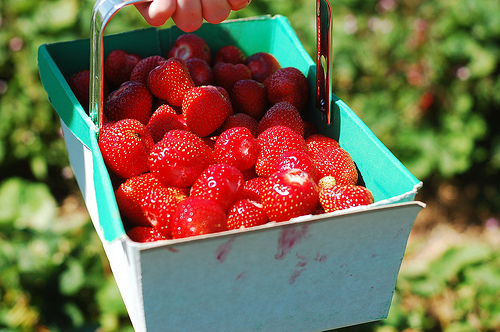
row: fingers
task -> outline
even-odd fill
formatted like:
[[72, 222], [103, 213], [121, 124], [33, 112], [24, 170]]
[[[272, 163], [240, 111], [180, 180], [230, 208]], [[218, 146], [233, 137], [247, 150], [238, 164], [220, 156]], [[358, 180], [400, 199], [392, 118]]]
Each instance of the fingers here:
[[184, 0], [177, 0], [177, 6], [172, 18], [178, 28], [179, 28], [185, 32], [191, 32], [196, 30], [202, 25], [203, 21], [202, 10], [202, 6], [200, 1]]
[[250, 4], [251, 0], [227, 0], [229, 3], [233, 11], [237, 11], [242, 9], [246, 7]]
[[137, 4], [135, 5], [137, 9], [145, 19], [147, 23], [153, 26], [161, 26], [173, 15], [176, 10], [176, 0], [156, 0], [151, 2]]
[[202, 13], [205, 20], [213, 24], [219, 23], [226, 19], [229, 15], [231, 11], [231, 7], [227, 0], [201, 0], [202, 8]]

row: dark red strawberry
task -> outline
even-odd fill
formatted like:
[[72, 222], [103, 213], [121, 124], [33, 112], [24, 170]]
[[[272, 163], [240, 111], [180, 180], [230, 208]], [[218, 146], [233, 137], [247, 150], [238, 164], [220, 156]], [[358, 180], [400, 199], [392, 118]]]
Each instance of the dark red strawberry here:
[[319, 199], [325, 212], [331, 212], [357, 206], [370, 204], [374, 202], [374, 198], [370, 190], [363, 186], [347, 185], [337, 185], [328, 187], [320, 191], [319, 195]]
[[326, 149], [318, 152], [313, 159], [316, 165], [320, 177], [328, 176], [332, 176], [335, 178], [338, 185], [355, 185], [358, 179], [358, 175], [356, 167], [349, 153], [345, 150], [341, 148], [337, 148], [335, 149]]
[[271, 104], [273, 104], [284, 101], [287, 101], [296, 107], [299, 112], [303, 111], [308, 100], [309, 92], [309, 85], [307, 80], [303, 73], [296, 68], [292, 67], [285, 67], [279, 69], [264, 81], [268, 92], [268, 98]]
[[339, 143], [335, 140], [329, 137], [325, 136], [321, 134], [313, 134], [306, 139], [307, 151], [311, 158], [314, 159], [319, 152], [327, 150], [335, 149], [340, 147]]
[[232, 206], [227, 215], [227, 228], [230, 230], [234, 229], [247, 228], [262, 225], [268, 222], [268, 217], [261, 204], [251, 200], [243, 199], [238, 201]]
[[163, 236], [157, 229], [151, 227], [137, 226], [139, 227], [134, 227], [130, 229], [126, 232], [128, 237], [133, 241], [143, 243], [153, 242], [161, 240], [166, 240], [171, 238]]
[[310, 214], [315, 210], [319, 200], [318, 189], [314, 181], [309, 174], [299, 169], [291, 169], [277, 172], [272, 174], [268, 179], [267, 186], [264, 190], [262, 196], [262, 201], [263, 207], [267, 214], [270, 221], [282, 222], [297, 217]]
[[236, 113], [229, 116], [223, 124], [218, 131], [222, 132], [228, 129], [236, 127], [244, 127], [248, 129], [254, 137], [258, 136], [257, 128], [258, 124], [257, 120], [249, 115], [244, 113]]
[[276, 126], [285, 126], [290, 128], [296, 132], [299, 136], [304, 136], [304, 124], [301, 116], [299, 112], [295, 106], [288, 102], [284, 101], [275, 104], [267, 111], [259, 122], [258, 127], [258, 132], [259, 134], [271, 127]]
[[211, 52], [209, 47], [205, 40], [201, 37], [195, 34], [187, 33], [179, 36], [176, 40], [173, 46], [168, 50], [167, 57], [170, 58], [177, 57], [182, 59], [185, 61], [192, 58], [199, 58], [203, 60], [208, 63], [211, 63]]
[[252, 78], [257, 81], [262, 82], [267, 78], [273, 74], [279, 69], [281, 68], [280, 64], [272, 54], [265, 52], [258, 52], [253, 54], [247, 58], [246, 63], [250, 70], [252, 74]]
[[163, 104], [155, 110], [146, 126], [150, 133], [156, 143], [160, 141], [165, 135], [168, 131], [176, 129], [187, 130], [187, 128], [184, 123], [180, 121], [179, 117], [176, 112], [172, 107], [167, 104]]
[[276, 126], [268, 129], [259, 135], [257, 139], [260, 147], [259, 154], [256, 162], [255, 169], [257, 174], [262, 177], [267, 177], [271, 175], [275, 161], [284, 153], [290, 151], [305, 151], [307, 149], [304, 138], [288, 127], [280, 126]]
[[154, 141], [145, 125], [134, 119], [125, 119], [110, 123], [102, 127], [99, 138], [99, 147], [105, 163], [111, 171], [123, 179], [127, 179], [134, 176], [147, 172], [149, 170], [148, 159], [150, 152], [154, 145]]
[[226, 214], [220, 206], [219, 204], [212, 200], [196, 197], [189, 197], [178, 205], [172, 217], [171, 227], [172, 229], [172, 237], [175, 239], [188, 237], [198, 235], [203, 235], [227, 230]]
[[230, 102], [220, 91], [216, 86], [207, 86], [195, 87], [186, 92], [182, 105], [182, 112], [189, 130], [202, 138], [211, 134], [224, 123], [228, 116], [232, 114], [232, 106]]
[[134, 68], [141, 59], [140, 55], [129, 53], [120, 49], [111, 51], [105, 60], [104, 65], [104, 76], [110, 87], [113, 90], [120, 86], [124, 82], [130, 80], [130, 76]]
[[258, 203], [262, 203], [262, 194], [267, 184], [267, 178], [261, 177], [255, 177], [245, 181], [242, 194], [242, 199], [247, 199], [252, 200]]
[[132, 81], [126, 81], [120, 85], [120, 87], [109, 95], [104, 106], [104, 113], [109, 121], [116, 121], [129, 118], [135, 119], [146, 125], [151, 117], [153, 98], [147, 87], [143, 83]]
[[89, 106], [89, 96], [90, 74], [90, 70], [81, 70], [68, 78], [67, 82], [74, 94], [77, 99], [85, 110], [88, 110]]
[[222, 87], [228, 91], [232, 89], [233, 85], [240, 80], [247, 79], [251, 79], [251, 73], [249, 68], [244, 64], [234, 64], [220, 62], [214, 65], [212, 69], [214, 77], [214, 84]]
[[215, 158], [218, 163], [231, 165], [237, 168], [238, 170], [243, 171], [247, 170], [254, 166], [259, 152], [259, 146], [256, 139], [248, 129], [244, 127], [235, 127], [225, 131], [217, 137], [214, 147], [214, 154]]
[[225, 164], [214, 164], [205, 169], [197, 179], [192, 186], [190, 192], [190, 197], [199, 197], [216, 201], [226, 213], [235, 201], [240, 198], [243, 189], [244, 181], [242, 173], [233, 166]]
[[213, 75], [212, 70], [209, 64], [205, 61], [199, 58], [193, 58], [186, 60], [186, 64], [195, 85], [195, 86], [210, 85], [213, 83]]
[[181, 106], [184, 94], [189, 90], [195, 86], [187, 67], [184, 61], [177, 58], [171, 58], [161, 63], [150, 72], [147, 79], [147, 86], [151, 93], [158, 98], [166, 100], [171, 106]]
[[284, 170], [297, 168], [302, 170], [308, 173], [312, 177], [315, 182], [319, 180], [318, 172], [314, 163], [307, 153], [303, 151], [290, 151], [286, 152], [276, 159], [274, 166], [274, 172]]
[[230, 91], [231, 101], [232, 101], [235, 112], [239, 112], [247, 114], [258, 120], [260, 120], [267, 110], [268, 110], [269, 104], [267, 97], [267, 92], [266, 88], [263, 84], [251, 79], [243, 79], [245, 80], [240, 80], [235, 83]]
[[158, 66], [161, 62], [166, 60], [163, 57], [158, 55], [154, 55], [141, 59], [134, 68], [131, 73], [130, 78], [131, 81], [136, 81], [147, 85], [147, 78], [151, 70]]
[[311, 122], [305, 120], [303, 121], [304, 125], [304, 138], [306, 138], [306, 139], [313, 135], [318, 134], [319, 134], [319, 131], [315, 124], [314, 124]]
[[242, 50], [238, 47], [233, 45], [228, 45], [220, 48], [216, 53], [213, 60], [213, 65], [214, 65], [220, 62], [236, 64], [240, 63], [244, 64], [246, 60], [246, 57]]
[[149, 163], [151, 171], [155, 177], [157, 177], [164, 186], [169, 187], [188, 188], [193, 184], [206, 167], [215, 162], [213, 155], [213, 151], [204, 143], [202, 139], [190, 132], [181, 130], [170, 130], [161, 141], [157, 143], [151, 151], [149, 158]]

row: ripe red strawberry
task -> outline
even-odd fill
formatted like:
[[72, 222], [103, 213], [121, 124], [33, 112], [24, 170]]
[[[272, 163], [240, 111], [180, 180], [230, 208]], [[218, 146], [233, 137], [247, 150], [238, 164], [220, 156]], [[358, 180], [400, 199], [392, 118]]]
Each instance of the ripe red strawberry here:
[[205, 40], [201, 37], [190, 33], [179, 35], [174, 44], [169, 50], [167, 54], [167, 58], [177, 57], [182, 59], [185, 61], [192, 58], [199, 58], [203, 60], [208, 63], [211, 63], [211, 52], [209, 47]]
[[154, 55], [141, 59], [133, 69], [130, 76], [130, 80], [139, 82], [145, 84], [147, 83], [147, 78], [151, 70], [158, 66], [161, 62], [166, 60], [163, 57], [158, 55]]
[[319, 199], [323, 208], [326, 213], [357, 206], [370, 204], [374, 202], [374, 198], [370, 190], [363, 186], [347, 185], [337, 185], [328, 187], [320, 191], [319, 195]]
[[186, 65], [194, 82], [195, 86], [210, 85], [213, 83], [213, 75], [212, 70], [209, 64], [205, 61], [199, 58], [193, 58], [186, 60]]
[[309, 85], [307, 80], [303, 73], [296, 68], [292, 67], [285, 67], [279, 69], [264, 81], [268, 92], [268, 98], [272, 105], [273, 104], [283, 101], [287, 101], [296, 107], [299, 112], [303, 111], [308, 100], [309, 92]]
[[177, 58], [171, 58], [161, 63], [150, 72], [147, 79], [147, 86], [151, 93], [158, 98], [166, 100], [171, 106], [181, 106], [184, 94], [189, 90], [195, 86], [187, 67], [184, 61]]
[[316, 156], [320, 151], [335, 149], [340, 147], [339, 143], [335, 140], [329, 137], [325, 136], [321, 134], [314, 134], [309, 136], [306, 140], [307, 149], [308, 153], [313, 160]]
[[147, 124], [147, 128], [151, 134], [155, 143], [159, 142], [165, 135], [168, 131], [176, 129], [187, 130], [185, 123], [181, 122], [176, 112], [172, 107], [167, 104], [163, 104], [156, 109], [150, 118]]
[[190, 131], [201, 137], [204, 137], [209, 135], [222, 125], [228, 116], [232, 114], [232, 106], [230, 102], [220, 91], [216, 86], [201, 86], [199, 87], [195, 87], [186, 92], [182, 104], [182, 112], [185, 118], [186, 124]]
[[153, 98], [151, 94], [145, 85], [139, 82], [131, 81], [126, 81], [120, 85], [120, 87], [109, 95], [104, 106], [104, 113], [109, 121], [117, 121], [123, 119], [132, 118], [137, 120], [146, 125], [151, 117]]
[[250, 70], [252, 74], [252, 78], [257, 81], [262, 82], [277, 71], [281, 67], [279, 63], [275, 57], [271, 54], [266, 52], [258, 52], [253, 54], [247, 58], [246, 63]]
[[219, 62], [212, 67], [214, 78], [214, 84], [222, 87], [228, 91], [232, 89], [233, 85], [240, 80], [247, 79], [251, 79], [251, 73], [249, 68], [244, 64], [235, 64]]
[[256, 202], [251, 200], [243, 199], [238, 201], [232, 206], [227, 215], [227, 228], [230, 230], [234, 229], [247, 228], [255, 226], [262, 225], [268, 222], [268, 218], [266, 213], [263, 209], [262, 204]]
[[141, 59], [140, 55], [129, 53], [121, 49], [117, 49], [110, 52], [106, 58], [104, 64], [104, 76], [106, 80], [109, 84], [111, 89], [113, 90], [120, 86], [124, 82], [130, 80], [130, 76], [133, 69]]
[[264, 85], [252, 79], [244, 79], [236, 82], [230, 91], [231, 101], [232, 101], [235, 112], [239, 112], [247, 114], [258, 120], [260, 120], [269, 107], [269, 104], [267, 98], [267, 91]]
[[291, 151], [283, 153], [280, 157], [279, 156], [276, 160], [273, 166], [274, 172], [289, 169], [297, 168], [302, 170], [308, 173], [313, 179], [316, 182], [319, 178], [318, 172], [314, 163], [307, 153], [303, 151]]
[[198, 197], [189, 197], [178, 205], [172, 217], [171, 227], [172, 229], [172, 237], [175, 239], [218, 232], [227, 230], [226, 214], [222, 209], [219, 204], [211, 200]]
[[67, 82], [74, 94], [77, 99], [85, 110], [88, 110], [89, 104], [89, 94], [90, 76], [90, 72], [87, 68], [87, 70], [82, 70], [74, 74], [68, 78]]
[[356, 167], [351, 157], [347, 151], [341, 148], [337, 148], [335, 149], [326, 149], [318, 152], [313, 159], [316, 165], [320, 177], [329, 176], [333, 176], [335, 179], [338, 185], [355, 185], [358, 179], [358, 175]]
[[215, 162], [213, 155], [213, 151], [207, 146], [203, 140], [194, 134], [188, 131], [178, 130], [170, 130], [161, 141], [157, 143], [151, 151], [149, 158], [149, 163], [151, 171], [160, 181], [164, 186], [169, 187], [188, 188], [193, 184], [204, 169]]
[[220, 48], [216, 53], [213, 60], [213, 65], [214, 65], [220, 62], [236, 64], [240, 63], [244, 64], [246, 60], [246, 57], [242, 50], [238, 47], [233, 45], [228, 45]]
[[306, 151], [306, 146], [304, 138], [288, 127], [280, 126], [275, 126], [266, 130], [257, 137], [260, 149], [258, 158], [257, 159], [255, 167], [256, 172], [259, 176], [266, 177], [270, 176], [273, 170], [273, 166], [276, 160], [284, 153], [290, 151]]
[[252, 200], [258, 203], [262, 203], [262, 195], [263, 191], [266, 187], [267, 183], [267, 178], [261, 177], [255, 177], [245, 181], [242, 194], [242, 199], [247, 199]]
[[270, 221], [274, 221], [279, 222], [286, 221], [292, 218], [310, 214], [315, 210], [319, 199], [318, 193], [318, 189], [314, 181], [309, 174], [299, 169], [291, 169], [277, 172], [272, 174], [268, 179], [267, 186], [263, 192], [262, 197], [262, 201], [263, 207], [267, 214]]
[[296, 132], [299, 136], [304, 136], [304, 124], [301, 116], [299, 112], [295, 106], [288, 102], [284, 101], [275, 104], [267, 111], [259, 122], [258, 129], [259, 134], [271, 127], [276, 126], [285, 126], [290, 128]]
[[122, 179], [126, 179], [149, 171], [148, 158], [150, 152], [154, 145], [154, 141], [145, 125], [134, 119], [124, 119], [116, 122], [109, 123], [102, 127], [99, 138], [99, 147], [106, 165], [113, 172]]
[[226, 213], [235, 201], [240, 198], [243, 189], [244, 181], [242, 173], [233, 166], [225, 164], [214, 164], [205, 169], [197, 179], [192, 186], [190, 192], [190, 197], [199, 197], [212, 200], [218, 203]]
[[217, 162], [223, 164], [228, 164], [237, 168], [238, 170], [243, 171], [247, 170], [254, 166], [259, 152], [259, 146], [256, 139], [248, 129], [244, 127], [235, 127], [225, 131], [217, 137], [214, 147], [214, 155]]
[[243, 113], [236, 113], [229, 116], [223, 124], [217, 131], [222, 132], [228, 129], [236, 127], [245, 127], [251, 132], [254, 137], [257, 137], [257, 130], [258, 122], [252, 117], [247, 114]]
[[126, 232], [128, 237], [133, 241], [143, 243], [153, 242], [161, 240], [166, 240], [171, 238], [163, 236], [157, 229], [151, 227], [137, 226], [139, 227], [134, 227], [130, 229]]

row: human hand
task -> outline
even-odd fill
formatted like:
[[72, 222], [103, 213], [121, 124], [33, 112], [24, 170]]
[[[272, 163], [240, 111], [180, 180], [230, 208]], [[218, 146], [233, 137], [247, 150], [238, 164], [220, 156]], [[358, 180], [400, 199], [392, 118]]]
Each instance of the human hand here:
[[198, 29], [203, 22], [203, 19], [210, 23], [216, 24], [221, 22], [229, 16], [230, 12], [240, 10], [248, 6], [251, 0], [153, 0], [153, 1], [134, 5], [138, 10], [148, 23], [153, 26], [162, 26], [170, 17], [181, 30], [187, 32], [191, 32]]

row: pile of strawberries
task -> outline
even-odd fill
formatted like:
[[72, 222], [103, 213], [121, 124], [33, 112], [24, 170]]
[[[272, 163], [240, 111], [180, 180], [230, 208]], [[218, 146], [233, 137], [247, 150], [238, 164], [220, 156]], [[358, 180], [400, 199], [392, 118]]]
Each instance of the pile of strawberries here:
[[[346, 150], [342, 149], [336, 140], [318, 133], [314, 126], [302, 118], [309, 96], [308, 81], [302, 72], [292, 67], [281, 67], [272, 54], [263, 51], [247, 57], [237, 46], [224, 46], [213, 54], [204, 39], [194, 34], [182, 34], [164, 57], [157, 55], [144, 58], [121, 50], [111, 51], [104, 63], [105, 84], [104, 123], [99, 135], [99, 146], [115, 187], [115, 197], [128, 235], [133, 241], [144, 242], [179, 238], [265, 224], [270, 221], [279, 222], [306, 215], [323, 213], [373, 203], [373, 196], [366, 187], [358, 185], [358, 174], [355, 164]], [[85, 69], [69, 78], [68, 83], [84, 107], [88, 105], [89, 72]]]

